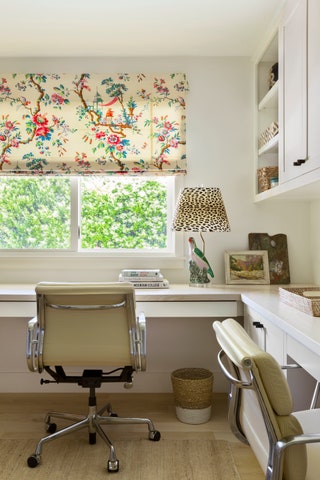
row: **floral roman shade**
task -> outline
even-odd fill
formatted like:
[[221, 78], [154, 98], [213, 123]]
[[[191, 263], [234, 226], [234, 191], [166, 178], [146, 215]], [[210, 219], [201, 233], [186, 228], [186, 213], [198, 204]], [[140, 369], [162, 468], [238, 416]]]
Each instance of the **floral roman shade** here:
[[127, 174], [131, 175], [154, 174], [186, 174], [186, 157], [185, 118], [187, 82], [184, 74], [88, 74], [0, 74], [0, 140], [1, 152], [0, 175], [26, 174], [49, 175]]

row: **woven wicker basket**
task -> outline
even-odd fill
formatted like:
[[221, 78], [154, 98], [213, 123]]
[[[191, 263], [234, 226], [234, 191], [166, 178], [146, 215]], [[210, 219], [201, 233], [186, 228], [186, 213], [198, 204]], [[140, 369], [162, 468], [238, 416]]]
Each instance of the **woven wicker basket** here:
[[178, 419], [185, 423], [196, 424], [204, 423], [209, 420], [211, 413], [213, 382], [213, 374], [209, 370], [201, 368], [184, 368], [173, 371], [171, 375], [171, 379], [176, 407], [176, 411]]
[[[320, 317], [320, 300], [319, 296], [320, 291], [320, 287], [306, 287], [288, 288], [284, 288], [280, 287], [279, 292], [280, 300], [285, 303], [292, 307], [296, 308], [301, 311], [308, 314], [316, 317]], [[310, 292], [310, 296], [304, 296], [304, 292]], [[312, 296], [312, 292], [315, 292], [319, 295]]]
[[264, 167], [257, 170], [258, 179], [259, 193], [267, 190], [271, 188], [271, 186], [270, 182], [271, 178], [277, 178], [278, 176], [278, 167]]

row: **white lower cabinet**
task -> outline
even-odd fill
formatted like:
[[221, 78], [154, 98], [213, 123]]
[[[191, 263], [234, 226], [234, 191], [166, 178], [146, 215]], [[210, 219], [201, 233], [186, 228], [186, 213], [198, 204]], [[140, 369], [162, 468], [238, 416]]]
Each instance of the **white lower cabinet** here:
[[252, 308], [244, 305], [244, 328], [253, 340], [264, 350], [271, 354], [281, 366], [293, 364], [298, 364], [302, 368], [284, 369], [283, 371], [289, 384], [293, 399], [293, 411], [308, 409], [310, 406], [316, 382], [313, 375], [320, 379], [320, 368], [318, 365], [318, 357], [309, 352], [302, 344], [293, 339], [264, 316], [260, 314]]
[[244, 309], [244, 328], [250, 336], [261, 348], [269, 353], [277, 360], [280, 365], [284, 365], [286, 363], [285, 342], [285, 335], [283, 331], [253, 309], [245, 304]]

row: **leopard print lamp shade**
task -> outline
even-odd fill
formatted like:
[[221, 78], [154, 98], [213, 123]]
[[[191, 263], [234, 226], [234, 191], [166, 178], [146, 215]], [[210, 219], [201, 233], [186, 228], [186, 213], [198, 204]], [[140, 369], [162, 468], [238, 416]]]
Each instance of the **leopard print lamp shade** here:
[[230, 226], [220, 189], [215, 187], [185, 187], [182, 191], [179, 197], [171, 228], [176, 231], [213, 232], [226, 232], [230, 231]]

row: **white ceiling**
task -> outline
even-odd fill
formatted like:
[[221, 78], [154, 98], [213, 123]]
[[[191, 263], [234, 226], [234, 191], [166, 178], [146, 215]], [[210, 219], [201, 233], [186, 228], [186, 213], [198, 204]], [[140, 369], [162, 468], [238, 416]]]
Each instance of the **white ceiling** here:
[[0, 57], [13, 57], [126, 56], [251, 56], [255, 51], [257, 45], [286, 0], [89, 0], [8, 0], [2, 3], [0, 12], [1, 26]]

